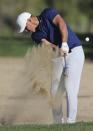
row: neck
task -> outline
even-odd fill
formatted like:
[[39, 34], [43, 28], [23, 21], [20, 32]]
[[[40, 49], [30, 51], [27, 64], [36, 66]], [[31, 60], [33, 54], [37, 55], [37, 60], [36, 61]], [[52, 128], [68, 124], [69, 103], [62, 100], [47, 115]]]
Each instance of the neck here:
[[38, 26], [39, 25], [39, 21], [37, 17], [35, 15], [35, 25]]
[[36, 24], [35, 29], [36, 31], [36, 29], [39, 25], [40, 21], [39, 23], [38, 17], [35, 17], [35, 26]]

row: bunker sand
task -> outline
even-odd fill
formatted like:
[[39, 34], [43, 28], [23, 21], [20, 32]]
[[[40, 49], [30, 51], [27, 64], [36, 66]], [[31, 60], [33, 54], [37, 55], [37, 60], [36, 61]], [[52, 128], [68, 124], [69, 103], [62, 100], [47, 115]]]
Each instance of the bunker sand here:
[[[24, 59], [20, 58], [0, 58], [0, 122], [3, 124], [20, 124], [27, 123], [44, 124], [48, 124], [52, 123], [52, 121], [51, 104], [49, 103], [50, 97], [49, 89], [51, 82], [51, 70], [50, 72], [51, 67], [48, 62], [50, 62], [50, 58], [54, 57], [54, 54], [50, 55], [51, 57], [46, 56], [48, 61], [42, 59], [43, 63], [45, 64], [39, 63], [41, 59], [39, 55], [37, 59], [36, 60], [34, 59], [38, 56], [35, 56], [36, 51], [34, 48], [33, 52], [34, 56], [32, 58], [30, 51], [28, 51], [28, 52]], [[93, 108], [93, 91], [92, 87], [93, 83], [92, 77], [93, 79], [93, 71], [92, 73], [93, 67], [93, 63], [86, 61], [84, 67], [81, 82], [81, 86], [79, 96], [79, 97], [78, 118], [77, 116], [78, 121], [93, 121], [93, 112], [92, 114]], [[65, 96], [63, 97], [64, 113], [65, 111], [65, 106], [66, 108], [65, 101]], [[45, 51], [40, 53], [42, 56]], [[47, 72], [44, 70], [43, 69], [47, 69]], [[34, 64], [34, 68], [33, 66], [32, 61]], [[37, 67], [37, 64], [41, 64], [39, 65]], [[44, 78], [41, 76], [45, 76]], [[37, 54], [39, 53], [38, 51]]]

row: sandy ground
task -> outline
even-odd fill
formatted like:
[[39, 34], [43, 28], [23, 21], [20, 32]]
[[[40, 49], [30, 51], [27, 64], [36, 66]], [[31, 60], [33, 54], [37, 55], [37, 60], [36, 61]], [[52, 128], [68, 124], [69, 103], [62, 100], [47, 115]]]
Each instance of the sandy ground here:
[[[46, 97], [30, 97], [30, 94], [27, 100], [25, 96], [21, 97], [13, 97], [13, 94], [18, 93], [14, 91], [16, 87], [15, 84], [17, 84], [16, 81], [17, 78], [18, 80], [19, 75], [24, 69], [24, 59], [20, 58], [0, 58], [0, 119], [2, 123], [6, 122], [18, 123], [52, 123], [52, 119], [51, 108]], [[93, 121], [93, 63], [91, 62], [86, 61], [84, 66], [83, 73], [81, 81], [81, 86], [79, 96], [79, 100], [78, 115], [77, 117], [78, 121]], [[65, 103], [64, 105], [64, 111], [65, 109]], [[65, 101], [65, 96], [64, 98], [64, 103]]]

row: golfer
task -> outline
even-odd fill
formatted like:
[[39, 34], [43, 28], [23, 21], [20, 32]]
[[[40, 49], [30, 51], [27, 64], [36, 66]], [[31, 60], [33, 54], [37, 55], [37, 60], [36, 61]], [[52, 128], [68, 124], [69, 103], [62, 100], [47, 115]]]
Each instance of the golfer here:
[[[53, 8], [46, 8], [48, 9], [44, 9], [39, 16], [35, 16], [28, 12], [24, 12], [18, 15], [17, 20], [17, 24], [19, 28], [19, 32], [21, 33], [25, 31], [30, 32], [31, 32], [31, 36], [33, 41], [34, 41], [37, 43], [46, 43], [46, 45], [50, 45], [52, 48], [56, 48], [56, 46], [59, 50], [59, 54], [63, 55], [64, 53], [65, 55], [65, 59], [63, 63], [62, 60], [63, 59], [55, 60], [54, 59], [54, 64], [55, 68], [52, 79], [52, 85], [50, 91], [52, 96], [54, 97], [56, 94], [62, 77], [63, 68], [65, 68], [67, 77], [65, 77], [64, 81], [64, 85], [66, 90], [67, 106], [67, 118], [66, 122], [69, 123], [74, 123], [76, 122], [77, 110], [78, 100], [78, 96], [80, 84], [81, 75], [83, 67], [84, 61], [84, 53], [82, 47], [81, 42], [74, 32], [72, 30], [64, 20], [57, 10]], [[60, 105], [58, 109], [57, 107], [57, 110], [53, 109], [53, 119], [55, 123], [64, 123], [64, 119], [62, 109], [62, 105]], [[63, 86], [63, 83], [60, 85]]]

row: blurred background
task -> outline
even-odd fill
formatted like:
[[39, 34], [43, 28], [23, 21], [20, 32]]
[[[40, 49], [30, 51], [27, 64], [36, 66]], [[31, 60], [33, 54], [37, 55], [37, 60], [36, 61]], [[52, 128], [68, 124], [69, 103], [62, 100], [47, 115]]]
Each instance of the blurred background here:
[[[30, 43], [28, 37], [31, 38], [26, 34], [17, 34], [15, 30], [15, 24], [17, 15], [22, 12], [25, 11], [31, 12], [34, 15], [39, 15], [44, 8], [48, 7], [52, 7], [56, 8], [65, 20], [72, 28], [77, 34], [82, 41], [82, 45], [83, 43], [86, 49], [86, 45], [87, 47], [87, 51], [85, 48], [87, 55], [86, 57], [88, 57], [92, 59], [92, 54], [93, 44], [90, 43], [93, 43], [93, 8], [92, 10], [93, 5], [93, 1], [91, 0], [84, 0], [86, 1], [80, 0], [0, 0], [0, 48], [0, 55], [5, 56], [3, 55], [24, 55], [26, 49], [30, 46], [31, 46], [31, 39], [30, 39]], [[23, 43], [22, 48], [24, 48], [22, 52], [20, 51], [18, 52], [17, 50], [17, 54], [12, 48], [13, 45], [16, 46], [15, 43], [17, 44], [18, 42], [19, 49], [21, 45], [19, 45], [19, 43]], [[13, 52], [11, 53], [13, 54], [8, 54], [8, 52], [6, 48], [6, 47], [8, 44], [8, 46], [9, 53]], [[1, 50], [4, 47], [5, 52]], [[25, 40], [23, 39], [24, 37], [25, 39]], [[4, 45], [6, 44], [7, 42], [7, 45]], [[11, 48], [11, 49], [9, 48], [10, 46]], [[26, 48], [25, 46], [26, 43]], [[13, 51], [15, 52], [14, 54]], [[27, 41], [26, 39], [27, 37]], [[8, 42], [7, 40], [8, 38]], [[20, 40], [21, 38], [21, 42]], [[6, 51], [7, 53], [5, 53]]]
[[[80, 121], [84, 120], [85, 121], [93, 121], [93, 0], [0, 0], [0, 121], [4, 122], [7, 116], [8, 118], [12, 112], [12, 107], [9, 105], [14, 104], [13, 100], [17, 100], [16, 104], [17, 102], [20, 106], [22, 105], [18, 103], [22, 103], [24, 106], [24, 99], [16, 98], [13, 97], [15, 96], [10, 97], [13, 92], [16, 96], [14, 82], [16, 86], [18, 82], [15, 81], [18, 76], [20, 77], [20, 72], [23, 77], [24, 66], [25, 64], [24, 58], [29, 48], [31, 49], [33, 45], [33, 43], [31, 39], [30, 34], [22, 33], [24, 34], [18, 34], [15, 29], [16, 29], [16, 24], [15, 26], [16, 19], [19, 14], [20, 13], [26, 11], [30, 12], [34, 15], [39, 15], [42, 11], [44, 9], [48, 7], [52, 7], [56, 8], [64, 19], [76, 33], [82, 42], [82, 44], [85, 54], [85, 61], [83, 73], [81, 81], [81, 85], [79, 97], [79, 99], [78, 120]], [[18, 119], [17, 120], [21, 122], [23, 121], [28, 122], [26, 121], [33, 122], [37, 122], [46, 123], [50, 121], [49, 114], [49, 107], [44, 101], [41, 107], [40, 103], [39, 105], [40, 101], [34, 99], [30, 99], [27, 107], [22, 106], [20, 109], [19, 113], [15, 106], [16, 114], [18, 115]], [[43, 110], [43, 114], [41, 109], [45, 109]], [[24, 110], [26, 112], [21, 112]], [[21, 116], [19, 115], [23, 113]], [[13, 117], [15, 118], [15, 114]], [[39, 109], [40, 106], [41, 108]]]
[[[78, 35], [84, 45], [85, 49], [87, 47], [85, 50], [87, 54], [86, 57], [93, 59], [92, 48], [93, 48], [93, 44], [91, 44], [93, 41], [93, 8], [92, 10], [93, 5], [93, 1], [91, 0], [85, 1], [85, 2], [82, 0], [33, 0], [35, 1], [31, 0], [0, 0], [0, 48], [0, 55], [3, 56], [11, 55], [23, 56], [25, 53], [26, 49], [30, 46], [31, 46], [31, 39], [30, 39], [30, 43], [28, 37], [31, 38], [26, 34], [17, 34], [15, 30], [15, 25], [16, 19], [18, 14], [24, 11], [26, 11], [30, 12], [34, 15], [39, 15], [41, 11], [45, 8], [49, 7], [53, 7], [56, 8], [65, 20], [72, 28]], [[13, 54], [13, 51], [14, 47], [18, 46], [15, 44], [18, 44], [20, 50], [21, 47], [20, 47], [19, 43], [23, 43], [22, 48], [24, 49], [16, 53], [16, 48], [14, 52]], [[4, 51], [2, 48], [4, 47]], [[86, 38], [87, 36], [88, 38], [88, 39]], [[26, 43], [26, 48], [25, 46]], [[22, 38], [26, 38], [24, 39]], [[9, 47], [8, 45], [9, 43]], [[26, 39], [27, 38], [27, 41]], [[3, 47], [2, 46], [3, 44]], [[12, 51], [12, 54], [11, 53]]]
[[93, 31], [93, 8], [92, 10], [93, 5], [93, 1], [91, 0], [84, 0], [86, 1], [80, 0], [46, 0], [25, 0], [27, 1], [23, 0], [0, 0], [0, 35], [2, 35], [2, 34], [6, 36], [13, 35], [13, 30], [15, 25], [14, 25], [16, 17], [18, 14], [24, 11], [28, 11], [32, 13], [32, 14], [39, 15], [42, 10], [47, 7], [52, 7], [56, 8], [59, 12], [75, 31], [81, 33], [88, 32], [92, 33]]

